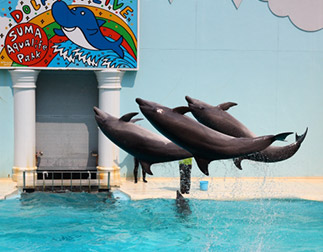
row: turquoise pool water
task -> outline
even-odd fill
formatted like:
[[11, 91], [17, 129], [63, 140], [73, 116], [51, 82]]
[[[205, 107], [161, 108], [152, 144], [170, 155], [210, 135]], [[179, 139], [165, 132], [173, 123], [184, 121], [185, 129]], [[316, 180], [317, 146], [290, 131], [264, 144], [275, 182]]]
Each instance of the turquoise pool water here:
[[68, 193], [62, 194], [40, 193], [32, 193], [8, 200], [0, 201], [0, 251], [323, 251], [323, 202], [292, 200], [217, 201], [199, 200], [189, 200], [190, 211], [182, 210], [175, 205], [175, 200], [158, 200], [131, 201], [109, 198], [106, 194]]

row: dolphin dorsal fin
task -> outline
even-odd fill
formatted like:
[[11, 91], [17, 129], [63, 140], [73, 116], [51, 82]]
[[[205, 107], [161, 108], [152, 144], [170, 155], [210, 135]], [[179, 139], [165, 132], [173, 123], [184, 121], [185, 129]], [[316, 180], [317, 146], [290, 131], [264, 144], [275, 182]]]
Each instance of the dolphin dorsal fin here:
[[177, 113], [184, 115], [185, 113], [190, 112], [190, 108], [186, 106], [181, 106], [179, 107], [173, 108], [172, 110]]
[[225, 102], [227, 103], [223, 103], [217, 106], [219, 107], [224, 111], [225, 111], [234, 106], [239, 105], [237, 103], [231, 102]]
[[105, 21], [101, 19], [97, 19], [97, 22], [99, 26], [100, 27], [107, 21]]
[[137, 112], [131, 112], [133, 113], [129, 113], [122, 116], [119, 120], [126, 122], [129, 122], [132, 118], [133, 117], [137, 115], [139, 113]]
[[130, 120], [131, 123], [135, 123], [135, 122], [143, 120], [143, 118], [136, 118], [138, 119], [134, 119]]
[[209, 160], [194, 156], [195, 159], [199, 168], [201, 171], [203, 173], [208, 176], [209, 175], [208, 166], [211, 161]]

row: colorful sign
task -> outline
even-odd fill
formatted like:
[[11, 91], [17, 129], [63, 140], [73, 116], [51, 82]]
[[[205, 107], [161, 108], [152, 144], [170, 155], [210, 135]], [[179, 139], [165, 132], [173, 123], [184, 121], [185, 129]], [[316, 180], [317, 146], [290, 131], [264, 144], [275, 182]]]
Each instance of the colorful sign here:
[[66, 68], [71, 69], [116, 68], [126, 70], [138, 70], [138, 0], [32, 0], [28, 1], [8, 0], [0, 0], [0, 68], [8, 68], [27, 67], [34, 68], [59, 69]]

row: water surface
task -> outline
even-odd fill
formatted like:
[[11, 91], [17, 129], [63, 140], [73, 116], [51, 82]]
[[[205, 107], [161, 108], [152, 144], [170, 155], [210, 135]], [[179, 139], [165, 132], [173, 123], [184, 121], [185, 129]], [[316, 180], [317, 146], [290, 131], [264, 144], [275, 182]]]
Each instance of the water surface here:
[[152, 200], [134, 201], [120, 200], [109, 197], [105, 194], [71, 193], [56, 194], [48, 193], [32, 193], [8, 200], [0, 201], [0, 251], [288, 251], [323, 251], [323, 203], [319, 202], [299, 200], [268, 200], [232, 201], [190, 200], [189, 205], [191, 212], [181, 209], [175, 204], [175, 200], [156, 199]]

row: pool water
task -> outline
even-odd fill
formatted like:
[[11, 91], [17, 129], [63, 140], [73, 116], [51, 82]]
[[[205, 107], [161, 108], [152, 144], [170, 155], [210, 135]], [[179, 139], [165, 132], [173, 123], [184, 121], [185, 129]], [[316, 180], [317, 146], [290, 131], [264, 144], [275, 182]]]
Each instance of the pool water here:
[[189, 209], [179, 207], [174, 200], [156, 199], [152, 200], [134, 201], [119, 199], [103, 193], [94, 194], [80, 193], [66, 193], [62, 194], [42, 193], [23, 194], [16, 198], [0, 201], [0, 251], [323, 251], [323, 202], [296, 200], [273, 200], [227, 201], [189, 200]]

